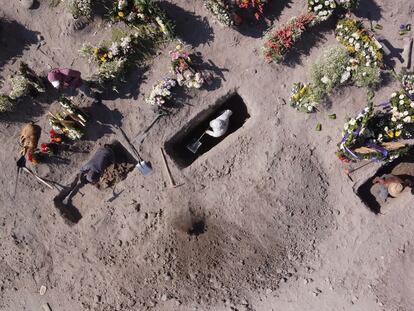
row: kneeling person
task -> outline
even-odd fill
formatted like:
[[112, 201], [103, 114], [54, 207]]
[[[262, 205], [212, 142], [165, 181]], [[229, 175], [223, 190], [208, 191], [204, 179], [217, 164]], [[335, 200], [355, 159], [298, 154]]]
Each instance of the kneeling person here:
[[212, 130], [207, 130], [205, 133], [213, 137], [220, 137], [224, 135], [227, 131], [229, 126], [229, 121], [231, 114], [232, 116], [232, 111], [230, 110], [225, 110], [220, 116], [210, 122], [209, 125]]
[[109, 145], [105, 145], [104, 147], [100, 147], [95, 153], [93, 157], [85, 164], [80, 168], [81, 175], [86, 175], [86, 179], [88, 183], [96, 184], [99, 180], [106, 168], [115, 162], [115, 157], [114, 153], [112, 149]]

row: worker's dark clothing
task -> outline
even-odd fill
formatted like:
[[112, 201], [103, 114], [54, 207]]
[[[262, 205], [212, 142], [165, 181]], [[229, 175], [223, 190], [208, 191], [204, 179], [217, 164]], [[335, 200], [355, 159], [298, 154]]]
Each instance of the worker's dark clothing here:
[[115, 161], [114, 154], [113, 150], [108, 146], [104, 146], [106, 147], [101, 147], [97, 150], [92, 158], [85, 164], [80, 168], [81, 173], [87, 173], [86, 178], [89, 182], [93, 183], [97, 182], [103, 173], [105, 169]]

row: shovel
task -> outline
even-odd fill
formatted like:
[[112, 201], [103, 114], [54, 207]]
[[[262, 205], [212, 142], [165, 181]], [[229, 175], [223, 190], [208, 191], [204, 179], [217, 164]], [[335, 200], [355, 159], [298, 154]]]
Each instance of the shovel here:
[[139, 154], [135, 147], [130, 141], [123, 129], [119, 127], [116, 127], [121, 133], [123, 137], [129, 146], [135, 157], [138, 163], [136, 164], [136, 168], [145, 176], [146, 176], [150, 175], [153, 171], [153, 170], [150, 163], [143, 160]]
[[25, 168], [26, 159], [24, 155], [22, 155], [18, 160], [16, 163], [17, 167], [17, 171], [16, 175], [14, 191], [13, 198], [17, 197], [16, 196], [17, 189], [18, 183], [18, 179], [21, 171], [24, 166]]
[[191, 143], [186, 146], [188, 150], [195, 154], [196, 154], [198, 150], [202, 144], [200, 140], [202, 139], [202, 138], [206, 133], [205, 131], [198, 139]]
[[76, 182], [75, 184], [68, 194], [62, 199], [62, 203], [65, 205], [67, 205], [69, 201], [69, 200], [74, 192], [78, 190], [82, 186], [81, 179], [81, 174], [79, 174], [76, 180]]

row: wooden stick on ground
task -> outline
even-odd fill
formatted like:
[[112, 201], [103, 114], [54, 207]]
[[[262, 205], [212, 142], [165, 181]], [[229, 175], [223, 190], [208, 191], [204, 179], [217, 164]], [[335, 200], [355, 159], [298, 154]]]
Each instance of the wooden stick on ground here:
[[177, 187], [177, 186], [174, 181], [171, 174], [168, 164], [166, 160], [166, 159], [163, 148], [160, 148], [162, 156], [165, 169], [167, 172], [168, 178], [169, 176], [170, 187], [173, 188]]

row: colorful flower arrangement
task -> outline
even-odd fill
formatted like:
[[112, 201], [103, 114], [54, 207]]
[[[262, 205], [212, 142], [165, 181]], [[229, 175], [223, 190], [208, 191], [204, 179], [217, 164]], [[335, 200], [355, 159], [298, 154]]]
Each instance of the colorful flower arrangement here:
[[19, 70], [17, 74], [11, 77], [10, 81], [11, 85], [11, 91], [8, 97], [12, 100], [17, 100], [28, 95], [32, 95], [36, 93], [41, 93], [45, 92], [45, 87], [43, 82], [32, 69], [31, 70], [25, 62], [20, 62]]
[[354, 118], [350, 119], [345, 124], [342, 139], [338, 145], [338, 149], [337, 154], [340, 160], [346, 162], [364, 159], [383, 161], [390, 161], [400, 156], [406, 152], [409, 147], [403, 140], [408, 139], [413, 137], [414, 109], [414, 103], [405, 95], [403, 91], [399, 91], [392, 94], [389, 103], [381, 104], [382, 110], [374, 112], [374, 107], [372, 102], [359, 114]]
[[265, 39], [266, 41], [262, 50], [263, 54], [265, 58], [268, 62], [273, 62], [280, 63], [284, 58], [287, 53], [292, 49], [294, 45], [301, 37], [303, 33], [312, 23], [315, 20], [316, 16], [314, 13], [307, 13], [297, 17], [292, 18], [289, 22], [278, 29], [269, 31], [266, 35]]
[[333, 13], [334, 11], [337, 6], [336, 2], [333, 0], [308, 0], [308, 11], [315, 14], [318, 21], [324, 21], [328, 19]]
[[55, 113], [56, 114], [49, 113], [50, 115], [49, 122], [51, 126], [54, 133], [63, 134], [71, 140], [78, 140], [82, 138], [84, 134], [84, 128], [86, 125], [88, 117], [82, 110], [78, 108], [67, 98], [61, 97], [59, 102], [64, 109], [63, 111]]
[[203, 0], [204, 5], [215, 17], [219, 22], [225, 25], [230, 27], [235, 25], [237, 26], [241, 24], [242, 20], [242, 16], [253, 14], [257, 21], [263, 14], [263, 13], [267, 0]]
[[164, 78], [164, 79], [160, 81], [153, 87], [149, 96], [146, 100], [146, 102], [152, 105], [161, 106], [163, 106], [166, 102], [168, 100], [171, 98], [171, 89], [175, 87], [176, 85], [176, 80], [169, 78]]
[[[353, 84], [359, 87], [363, 87], [372, 88], [379, 84], [381, 77], [381, 70], [379, 65], [382, 60], [382, 54], [380, 50], [376, 50], [371, 46], [375, 44], [375, 39], [367, 34], [355, 20], [348, 19], [346, 20], [341, 20], [337, 28], [337, 32], [341, 39], [337, 39], [346, 46], [345, 47], [337, 46], [328, 47], [322, 51], [321, 55], [312, 66], [310, 74], [311, 78], [311, 82], [307, 86], [308, 91], [303, 94], [301, 101], [305, 103], [310, 102], [314, 108], [336, 87], [348, 84]], [[352, 29], [345, 25], [349, 23], [354, 26], [357, 25], [359, 30]], [[300, 111], [312, 112], [315, 110], [297, 109]], [[296, 107], [299, 105], [294, 103], [292, 106]], [[308, 100], [306, 96], [312, 96]], [[370, 56], [366, 55], [370, 52]], [[372, 57], [375, 57], [374, 62]], [[363, 56], [364, 62], [361, 59]]]
[[81, 17], [92, 18], [93, 13], [92, 10], [92, 0], [68, 0], [67, 3], [70, 12], [75, 19]]
[[358, 61], [349, 55], [346, 48], [339, 46], [331, 46], [323, 50], [320, 56], [312, 66], [310, 71], [311, 81], [309, 84], [295, 83], [292, 90], [291, 101], [291, 106], [302, 112], [314, 112], [316, 107], [327, 97], [332, 90], [339, 86], [350, 84], [354, 84], [360, 87], [372, 87], [380, 82], [380, 71], [378, 67], [362, 67], [358, 65]]
[[364, 28], [362, 22], [351, 18], [346, 18], [338, 21], [335, 32], [337, 40], [347, 48], [350, 54], [356, 58], [361, 66], [374, 67], [381, 67], [383, 60], [382, 46], [373, 36], [369, 34], [368, 30]]
[[290, 101], [289, 102], [290, 106], [301, 112], [309, 113], [314, 112], [319, 102], [318, 94], [314, 93], [314, 88], [310, 85], [299, 82], [294, 84], [291, 93]]
[[87, 57], [92, 61], [98, 64], [99, 68], [95, 77], [101, 84], [111, 80], [122, 79], [129, 66], [137, 62], [145, 59], [149, 57], [152, 43], [146, 38], [141, 37], [138, 32], [131, 34], [125, 34], [118, 39], [106, 45], [105, 44], [98, 47], [94, 47], [89, 44], [84, 44], [80, 52], [83, 56]]
[[179, 43], [174, 51], [170, 51], [171, 61], [171, 69], [179, 86], [184, 86], [188, 88], [194, 88], [199, 89], [205, 82], [203, 77], [201, 73], [192, 68], [192, 61], [190, 57], [188, 52], [186, 52], [183, 46]]
[[158, 4], [151, 0], [115, 0], [112, 9], [109, 14], [112, 21], [115, 22], [121, 21], [133, 27], [141, 27], [139, 26], [147, 27], [148, 25], [157, 26], [157, 32], [162, 34], [167, 38], [172, 39], [175, 33], [175, 26], [171, 19], [167, 15], [158, 5]]
[[235, 24], [233, 18], [232, 19], [232, 14], [228, 5], [225, 4], [223, 0], [203, 0], [204, 5], [215, 17], [219, 22], [229, 27], [234, 25]]
[[63, 96], [58, 100], [61, 105], [65, 110], [68, 116], [70, 116], [73, 120], [79, 122], [82, 126], [86, 126], [86, 124], [88, 120], [88, 115], [80, 109], [73, 104], [72, 101]]
[[374, 109], [371, 101], [365, 109], [353, 118], [349, 118], [347, 122], [344, 124], [344, 128], [342, 134], [342, 139], [338, 146], [342, 153], [357, 159], [358, 157], [351, 151], [350, 147], [355, 145], [359, 145], [365, 141], [364, 133], [366, 133], [366, 129], [369, 121], [373, 115]]
[[337, 8], [353, 9], [357, 7], [358, 3], [358, 0], [308, 0], [308, 13], [300, 15], [299, 17], [294, 17], [287, 23], [277, 29], [268, 31], [265, 37], [265, 43], [262, 49], [264, 57], [269, 62], [273, 62], [280, 63], [288, 52], [293, 48], [295, 43], [301, 38], [302, 34], [313, 26], [325, 21], [332, 15]]
[[132, 54], [140, 47], [140, 39], [138, 33], [133, 33], [120, 38], [120, 40], [111, 42], [109, 46], [104, 45], [97, 47], [93, 47], [88, 44], [84, 44], [81, 50], [82, 54], [91, 58], [91, 60], [99, 64], [100, 64], [116, 59], [128, 58]]
[[401, 83], [403, 88], [407, 93], [409, 97], [413, 100], [414, 100], [414, 73], [404, 73], [401, 78]]

